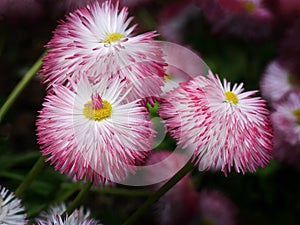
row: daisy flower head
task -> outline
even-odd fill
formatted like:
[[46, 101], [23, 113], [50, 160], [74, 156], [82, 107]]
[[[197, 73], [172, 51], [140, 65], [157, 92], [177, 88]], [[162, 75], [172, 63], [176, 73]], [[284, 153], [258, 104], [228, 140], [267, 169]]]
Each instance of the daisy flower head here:
[[295, 90], [300, 90], [300, 81], [297, 77], [297, 76], [292, 73], [279, 64], [280, 63], [276, 61], [272, 61], [267, 67], [263, 75], [260, 83], [262, 95], [268, 100], [272, 102], [278, 101], [279, 100], [286, 94], [290, 91]]
[[27, 215], [26, 215], [24, 206], [21, 205], [21, 200], [17, 198], [15, 198], [14, 194], [4, 187], [0, 185], [0, 224], [5, 224], [24, 225], [28, 223], [27, 218], [26, 220]]
[[37, 221], [37, 225], [102, 225], [100, 222], [93, 219], [90, 219], [87, 217], [82, 216], [79, 210], [76, 209], [71, 215], [66, 215], [63, 219], [59, 213], [53, 213], [48, 216], [47, 217], [45, 220], [43, 219]]
[[237, 172], [254, 171], [260, 166], [262, 167], [266, 165], [271, 157], [272, 142], [270, 140], [272, 136], [271, 125], [268, 117], [270, 112], [265, 108], [266, 102], [259, 97], [249, 97], [258, 91], [251, 91], [243, 92], [243, 84], [235, 84], [231, 89], [231, 84], [224, 79], [223, 84], [218, 77], [214, 75], [210, 72], [207, 77], [201, 76], [193, 78], [182, 84], [177, 88], [167, 93], [165, 100], [161, 105], [160, 113], [161, 117], [165, 119], [166, 126], [173, 137], [176, 138], [179, 145], [186, 149], [192, 149], [200, 170], [221, 170], [226, 174], [234, 167]]
[[111, 181], [118, 183], [118, 181], [124, 180], [129, 172], [134, 172], [136, 163], [143, 161], [144, 157], [151, 148], [154, 134], [148, 114], [145, 107], [140, 105], [137, 101], [129, 102], [123, 101], [130, 90], [123, 95], [124, 82], [121, 82], [117, 79], [113, 80], [102, 80], [102, 82], [95, 84], [91, 84], [84, 76], [79, 82], [73, 83], [72, 90], [62, 85], [58, 85], [46, 96], [45, 101], [38, 117], [37, 124], [37, 131], [38, 141], [41, 146], [42, 155], [49, 155], [48, 160], [55, 165], [55, 169], [74, 177], [78, 180], [83, 178], [92, 181], [96, 184]]
[[47, 84], [49, 89], [52, 85], [61, 84], [70, 85], [67, 79], [72, 78], [77, 82], [81, 75], [85, 75], [92, 81], [97, 82], [104, 77], [119, 77], [127, 82], [128, 85], [133, 87], [132, 92], [127, 96], [135, 99], [159, 93], [160, 88], [163, 84], [163, 74], [164, 76], [162, 53], [158, 43], [154, 41], [154, 37], [158, 35], [155, 31], [136, 35], [133, 33], [137, 25], [129, 26], [134, 17], [128, 17], [128, 10], [126, 6], [119, 10], [119, 3], [113, 4], [110, 0], [103, 3], [96, 2], [79, 9], [70, 14], [66, 17], [66, 21], [60, 23], [54, 33], [53, 37], [47, 45], [48, 52], [44, 59], [41, 72], [43, 75], [41, 79], [43, 83]]
[[287, 94], [284, 98], [277, 102], [273, 104], [274, 112], [272, 112], [271, 117], [272, 124], [275, 130], [280, 133], [283, 137], [283, 139], [291, 145], [300, 145], [300, 91], [292, 91]]

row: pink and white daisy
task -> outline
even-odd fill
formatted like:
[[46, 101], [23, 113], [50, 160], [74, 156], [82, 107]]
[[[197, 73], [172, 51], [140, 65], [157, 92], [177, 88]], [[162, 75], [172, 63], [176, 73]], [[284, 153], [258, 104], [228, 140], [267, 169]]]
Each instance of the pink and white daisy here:
[[95, 220], [91, 219], [88, 218], [81, 215], [80, 211], [76, 210], [70, 215], [66, 215], [63, 219], [60, 214], [56, 213], [53, 213], [48, 216], [47, 216], [46, 220], [42, 219], [37, 221], [37, 225], [102, 225], [101, 223]]
[[255, 97], [251, 98], [250, 96], [258, 92], [254, 91], [243, 92], [243, 84], [231, 86], [224, 78], [223, 85], [218, 77], [209, 72], [208, 77], [200, 76], [191, 79], [187, 82], [183, 83], [177, 88], [167, 93], [165, 100], [161, 105], [160, 114], [165, 120], [168, 130], [182, 148], [192, 149], [199, 165], [199, 170], [203, 170], [212, 169], [216, 170], [220, 169], [226, 174], [233, 166], [237, 172], [254, 171], [260, 166], [262, 167], [266, 165], [271, 157], [272, 144], [270, 140], [272, 136], [270, 122], [268, 118], [270, 112], [265, 108], [266, 102], [259, 97]]
[[160, 88], [163, 84], [164, 68], [163, 70], [164, 63], [162, 57], [162, 52], [158, 43], [153, 40], [155, 36], [157, 36], [156, 32], [149, 32], [134, 36], [133, 32], [138, 25], [129, 26], [134, 17], [128, 17], [128, 12], [126, 6], [119, 11], [119, 4], [114, 5], [111, 1], [107, 1], [101, 4], [96, 1], [94, 4], [88, 5], [84, 8], [79, 9], [67, 16], [65, 22], [61, 22], [55, 31], [52, 39], [47, 45], [48, 53], [44, 58], [42, 69], [42, 82], [47, 84], [48, 88], [57, 84], [64, 84], [69, 85], [68, 79], [73, 78], [76, 82], [84, 73], [91, 80], [97, 82], [104, 77], [119, 77], [129, 86], [133, 87], [131, 93], [127, 96], [133, 99], [156, 95], [160, 93]]
[[15, 198], [14, 194], [4, 187], [3, 186], [1, 187], [0, 185], [0, 224], [5, 224], [24, 225], [28, 223], [27, 218], [26, 220], [27, 215], [26, 215], [24, 206], [21, 205], [21, 200], [17, 198]]
[[297, 78], [297, 76], [296, 76], [286, 69], [281, 66], [277, 61], [272, 61], [267, 67], [262, 77], [261, 82], [261, 91], [263, 96], [268, 100], [272, 102], [277, 101], [283, 97], [284, 95], [290, 91], [295, 90], [300, 90], [300, 82]]
[[274, 112], [272, 112], [271, 117], [272, 124], [275, 130], [277, 130], [283, 137], [285, 141], [292, 145], [300, 145], [300, 91], [294, 91], [288, 93], [285, 98], [281, 99], [281, 101], [274, 103]]
[[88, 82], [86, 78], [82, 78], [78, 83], [73, 83], [72, 90], [62, 85], [57, 85], [46, 97], [41, 111], [37, 121], [37, 131], [38, 139], [43, 155], [49, 155], [48, 160], [55, 165], [55, 169], [79, 179], [86, 178], [84, 179], [94, 181], [95, 184], [110, 181], [117, 182], [125, 179], [128, 172], [132, 172], [136, 169], [134, 165], [139, 162], [143, 161], [144, 157], [151, 148], [154, 134], [146, 109], [135, 101], [127, 103], [125, 102], [126, 96], [130, 90], [123, 94], [123, 88], [125, 83], [115, 79], [114, 81], [102, 80], [102, 82], [93, 85]]

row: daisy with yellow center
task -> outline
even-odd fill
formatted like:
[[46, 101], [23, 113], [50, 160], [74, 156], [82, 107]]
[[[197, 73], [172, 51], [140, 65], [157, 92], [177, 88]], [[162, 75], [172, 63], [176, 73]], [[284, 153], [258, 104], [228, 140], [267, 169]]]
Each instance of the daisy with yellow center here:
[[135, 170], [135, 163], [142, 161], [147, 153], [151, 149], [154, 133], [146, 108], [138, 103], [138, 101], [129, 102], [125, 101], [126, 97], [130, 90], [124, 89], [124, 83], [117, 79], [113, 80], [102, 80], [102, 82], [92, 85], [87, 79], [83, 78], [78, 83], [74, 83], [71, 89], [61, 86], [57, 86], [46, 97], [43, 108], [38, 117], [37, 124], [37, 131], [38, 139], [43, 155], [48, 155], [50, 161], [55, 165], [55, 169], [60, 171], [76, 179], [84, 179], [93, 181], [96, 183], [105, 183], [106, 181], [119, 182], [123, 181], [129, 173]]
[[138, 34], [134, 34], [137, 24], [130, 25], [134, 17], [128, 17], [128, 7], [119, 8], [119, 3], [114, 4], [112, 1], [106, 1], [102, 3], [95, 1], [85, 7], [79, 9], [67, 16], [65, 21], [60, 24], [55, 31], [53, 37], [47, 45], [48, 50], [46, 55], [43, 60], [42, 71], [42, 82], [47, 84], [49, 89], [58, 84], [71, 85], [69, 79], [78, 80], [82, 76], [87, 76], [90, 81], [98, 82], [109, 77], [124, 79], [132, 90], [127, 96], [130, 101], [150, 96], [158, 95], [161, 91], [160, 89], [163, 84], [164, 68], [165, 64], [161, 48], [159, 42], [153, 40], [158, 34], [154, 31]]
[[269, 113], [265, 106], [265, 101], [258, 97], [250, 97], [258, 92], [254, 91], [243, 92], [243, 84], [235, 84], [231, 89], [231, 84], [224, 79], [223, 84], [218, 77], [214, 75], [210, 72], [207, 77], [203, 76], [197, 76], [182, 84], [177, 88], [167, 93], [165, 100], [161, 105], [160, 116], [166, 119], [166, 123], [168, 130], [181, 147], [193, 150], [198, 163], [199, 170], [221, 170], [226, 174], [233, 166], [237, 172], [254, 171], [259, 167], [265, 166], [271, 157], [271, 153], [272, 145], [271, 140], [272, 135], [270, 122], [268, 118]]

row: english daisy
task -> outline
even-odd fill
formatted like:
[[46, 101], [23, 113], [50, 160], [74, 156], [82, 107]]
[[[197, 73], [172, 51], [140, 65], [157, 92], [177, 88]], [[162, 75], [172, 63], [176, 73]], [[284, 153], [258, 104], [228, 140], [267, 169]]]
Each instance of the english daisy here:
[[55, 86], [51, 92], [47, 95], [41, 111], [37, 121], [37, 131], [38, 139], [43, 155], [49, 155], [48, 160], [55, 165], [55, 169], [79, 179], [84, 178], [88, 180], [92, 180], [96, 183], [103, 183], [107, 180], [117, 182], [120, 180], [124, 180], [128, 172], [133, 172], [135, 169], [134, 165], [142, 160], [147, 152], [151, 149], [154, 133], [145, 107], [139, 105], [136, 101], [128, 103], [124, 100], [130, 89], [123, 95], [124, 82], [121, 83], [117, 78], [113, 81], [105, 80], [97, 84], [91, 84], [85, 77], [77, 83], [73, 83], [72, 90], [62, 85]]
[[199, 164], [199, 170], [203, 170], [212, 169], [216, 170], [220, 169], [226, 174], [233, 166], [237, 172], [254, 171], [260, 166], [262, 167], [266, 165], [271, 157], [272, 144], [270, 139], [272, 138], [270, 121], [268, 120], [269, 113], [265, 106], [266, 102], [259, 97], [249, 97], [258, 91], [253, 91], [243, 92], [243, 84], [231, 86], [224, 78], [223, 85], [218, 77], [210, 73], [207, 77], [203, 76], [199, 76], [191, 79], [187, 82], [183, 83], [177, 88], [167, 93], [165, 100], [161, 105], [160, 114], [164, 119], [168, 129], [173, 137], [177, 139], [179, 146], [193, 150]]
[[300, 91], [294, 91], [288, 93], [285, 98], [281, 99], [281, 101], [274, 103], [274, 111], [271, 115], [271, 119], [274, 129], [279, 132], [285, 141], [292, 145], [300, 145]]
[[21, 205], [21, 200], [17, 198], [15, 198], [14, 194], [4, 187], [0, 185], [0, 224], [15, 225], [23, 225], [27, 224], [28, 221], [26, 219], [27, 216], [25, 212], [25, 208]]
[[79, 211], [77, 210], [75, 210], [70, 216], [66, 215], [63, 219], [59, 213], [53, 213], [48, 216], [47, 217], [44, 221], [44, 219], [40, 220], [37, 221], [37, 225], [101, 225], [99, 222], [92, 219], [86, 218], [88, 217], [83, 217]]
[[128, 16], [127, 8], [125, 7], [120, 10], [118, 4], [114, 5], [111, 1], [107, 1], [101, 4], [96, 2], [69, 14], [66, 18], [66, 22], [61, 22], [55, 31], [52, 39], [47, 45], [48, 53], [44, 58], [42, 69], [42, 82], [48, 84], [48, 88], [57, 84], [64, 84], [69, 85], [68, 79], [72, 77], [76, 82], [82, 74], [87, 75], [91, 81], [97, 82], [104, 77], [119, 77], [126, 82], [128, 86], [132, 86], [132, 90], [128, 97], [132, 99], [141, 98], [158, 94], [163, 83], [164, 70], [163, 69], [164, 63], [162, 57], [162, 52], [158, 43], [152, 39], [157, 36], [156, 32], [149, 32], [134, 36], [133, 32], [138, 25], [129, 26], [133, 18]]
[[300, 90], [300, 82], [296, 76], [286, 69], [281, 66], [277, 61], [272, 61], [267, 67], [262, 77], [261, 84], [261, 90], [262, 94], [264, 97], [272, 102], [277, 101], [281, 98], [288, 92], [292, 90]]

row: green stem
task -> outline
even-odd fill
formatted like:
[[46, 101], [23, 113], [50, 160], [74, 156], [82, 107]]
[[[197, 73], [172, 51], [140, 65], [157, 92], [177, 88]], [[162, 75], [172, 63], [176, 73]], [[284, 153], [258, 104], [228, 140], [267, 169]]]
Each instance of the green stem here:
[[42, 64], [42, 60], [44, 55], [43, 53], [41, 56], [27, 72], [22, 79], [17, 85], [8, 97], [6, 101], [3, 105], [0, 110], [0, 123], [8, 110], [15, 101], [16, 99], [20, 94], [29, 82], [34, 76], [40, 68]]
[[92, 186], [92, 182], [87, 182], [81, 189], [81, 190], [76, 197], [68, 206], [66, 210], [62, 215], [61, 217], [63, 218], [67, 215], [65, 214], [71, 215], [74, 210], [81, 204], [83, 200], [86, 196], [88, 193], [88, 192]]
[[29, 172], [23, 181], [19, 186], [15, 192], [15, 196], [18, 197], [20, 197], [31, 183], [35, 178], [43, 169], [45, 165], [45, 157], [41, 156], [34, 165]]
[[194, 165], [190, 161], [178, 172], [166, 183], [158, 190], [145, 201], [141, 207], [139, 207], [137, 211], [136, 211], [127, 219], [123, 225], [131, 225], [135, 223], [138, 219], [148, 211], [149, 211], [150, 207], [157, 201], [170, 189], [180, 180], [189, 172], [194, 168]]

